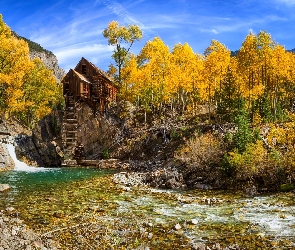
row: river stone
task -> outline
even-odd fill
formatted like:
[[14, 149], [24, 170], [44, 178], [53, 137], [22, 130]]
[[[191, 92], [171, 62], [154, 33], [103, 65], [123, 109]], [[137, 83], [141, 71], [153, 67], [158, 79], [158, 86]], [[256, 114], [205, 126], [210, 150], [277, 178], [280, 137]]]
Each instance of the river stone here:
[[34, 244], [37, 249], [41, 248], [45, 247], [44, 246], [41, 241], [34, 241]]
[[7, 184], [0, 184], [0, 192], [4, 192], [10, 189], [10, 186]]
[[6, 210], [8, 212], [12, 212], [16, 210], [12, 207], [7, 207]]
[[206, 250], [207, 248], [205, 247], [207, 246], [201, 243], [194, 243], [192, 247], [192, 249], [197, 250]]
[[257, 195], [258, 192], [256, 186], [252, 184], [250, 184], [244, 187], [244, 192], [247, 196], [251, 197], [255, 197], [253, 196]]
[[180, 230], [181, 229], [181, 225], [179, 223], [175, 225], [174, 228], [176, 230]]
[[198, 224], [198, 220], [196, 219], [192, 219], [189, 223], [189, 224], [194, 225]]
[[148, 239], [150, 239], [150, 241], [153, 237], [153, 233], [149, 233], [148, 235]]

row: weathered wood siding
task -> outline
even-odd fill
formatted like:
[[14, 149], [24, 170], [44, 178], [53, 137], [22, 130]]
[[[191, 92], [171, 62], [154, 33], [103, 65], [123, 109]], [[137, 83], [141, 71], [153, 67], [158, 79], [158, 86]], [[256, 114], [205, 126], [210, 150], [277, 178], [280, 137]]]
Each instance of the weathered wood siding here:
[[118, 90], [113, 86], [112, 81], [108, 75], [91, 63], [84, 58], [82, 58], [77, 65], [74, 70], [71, 69], [62, 81], [63, 85], [63, 92], [64, 96], [68, 95], [73, 96], [74, 100], [79, 100], [81, 99], [88, 102], [94, 102], [91, 106], [99, 105], [99, 110], [104, 111], [109, 102], [116, 100]]

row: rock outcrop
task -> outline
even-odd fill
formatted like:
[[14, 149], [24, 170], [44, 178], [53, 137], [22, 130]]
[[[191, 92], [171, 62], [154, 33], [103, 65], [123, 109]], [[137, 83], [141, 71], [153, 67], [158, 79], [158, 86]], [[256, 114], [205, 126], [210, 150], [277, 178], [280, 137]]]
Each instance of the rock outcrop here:
[[40, 58], [41, 60], [47, 68], [53, 70], [54, 74], [54, 75], [58, 81], [62, 81], [61, 80], [65, 74], [65, 71], [61, 68], [59, 67], [57, 57], [53, 54], [45, 51], [40, 52], [32, 50], [30, 52], [30, 58], [32, 59], [36, 58]]
[[12, 135], [14, 131], [7, 123], [7, 121], [2, 118], [0, 118], [0, 172], [3, 171], [10, 170], [14, 168], [14, 162], [10, 155], [7, 147], [6, 144], [11, 143], [13, 143], [13, 140], [11, 136]]
[[3, 171], [10, 170], [14, 168], [14, 164], [13, 160], [10, 156], [10, 155], [6, 146], [6, 144], [2, 143], [0, 143], [0, 172]]
[[56, 167], [61, 165], [61, 157], [58, 153], [61, 145], [61, 136], [62, 116], [62, 112], [58, 111], [55, 111], [41, 120], [40, 120], [32, 132], [32, 135], [20, 134], [15, 137], [16, 147], [16, 154], [18, 159], [23, 159], [28, 165], [35, 166], [50, 167], [48, 166]]

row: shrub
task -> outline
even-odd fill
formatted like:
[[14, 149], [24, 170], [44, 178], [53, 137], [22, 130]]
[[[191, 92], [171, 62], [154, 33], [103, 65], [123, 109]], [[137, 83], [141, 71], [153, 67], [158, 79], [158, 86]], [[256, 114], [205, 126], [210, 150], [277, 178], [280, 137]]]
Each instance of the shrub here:
[[291, 191], [295, 189], [294, 185], [289, 183], [285, 184], [283, 184], [280, 186], [280, 190], [284, 192]]
[[103, 159], [109, 159], [110, 157], [109, 153], [109, 149], [107, 148], [106, 147], [103, 151]]
[[186, 163], [187, 166], [193, 168], [197, 168], [201, 170], [205, 170], [213, 166], [219, 165], [221, 161], [224, 154], [224, 146], [221, 140], [215, 137], [210, 133], [199, 135], [195, 133], [194, 137], [186, 141], [185, 145], [175, 153], [175, 158], [182, 161]]
[[258, 141], [255, 143], [250, 143], [245, 146], [245, 150], [241, 154], [236, 148], [233, 152], [229, 152], [228, 163], [230, 168], [235, 169], [236, 171], [237, 178], [240, 179], [245, 180], [252, 179], [256, 176], [257, 176], [263, 165], [267, 156], [267, 152], [264, 148], [262, 144], [262, 141]]
[[283, 162], [283, 156], [278, 150], [272, 149], [270, 153], [263, 147], [263, 143], [260, 139], [255, 143], [250, 143], [246, 145], [245, 151], [241, 153], [236, 149], [232, 152], [229, 152], [224, 165], [223, 166], [223, 171], [232, 171], [229, 173], [235, 173], [237, 180], [246, 181], [253, 181], [254, 179], [263, 181], [262, 184], [266, 186], [271, 185], [276, 185], [280, 183], [281, 179], [284, 175], [285, 171], [282, 166]]

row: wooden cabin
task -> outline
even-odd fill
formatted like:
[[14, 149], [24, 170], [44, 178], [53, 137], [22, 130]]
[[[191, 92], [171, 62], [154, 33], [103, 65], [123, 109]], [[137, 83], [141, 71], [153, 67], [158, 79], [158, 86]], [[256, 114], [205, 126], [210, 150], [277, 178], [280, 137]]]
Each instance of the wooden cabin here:
[[66, 102], [66, 106], [68, 106], [69, 99], [71, 99], [75, 102], [80, 101], [84, 101], [88, 103], [94, 110], [95, 113], [97, 108], [100, 112], [104, 112], [107, 106], [111, 101], [115, 101], [117, 94], [118, 90], [113, 84], [112, 79], [103, 71], [98, 68], [93, 64], [84, 58], [82, 57], [75, 69], [70, 69], [62, 81], [63, 87], [63, 94], [65, 98]]

